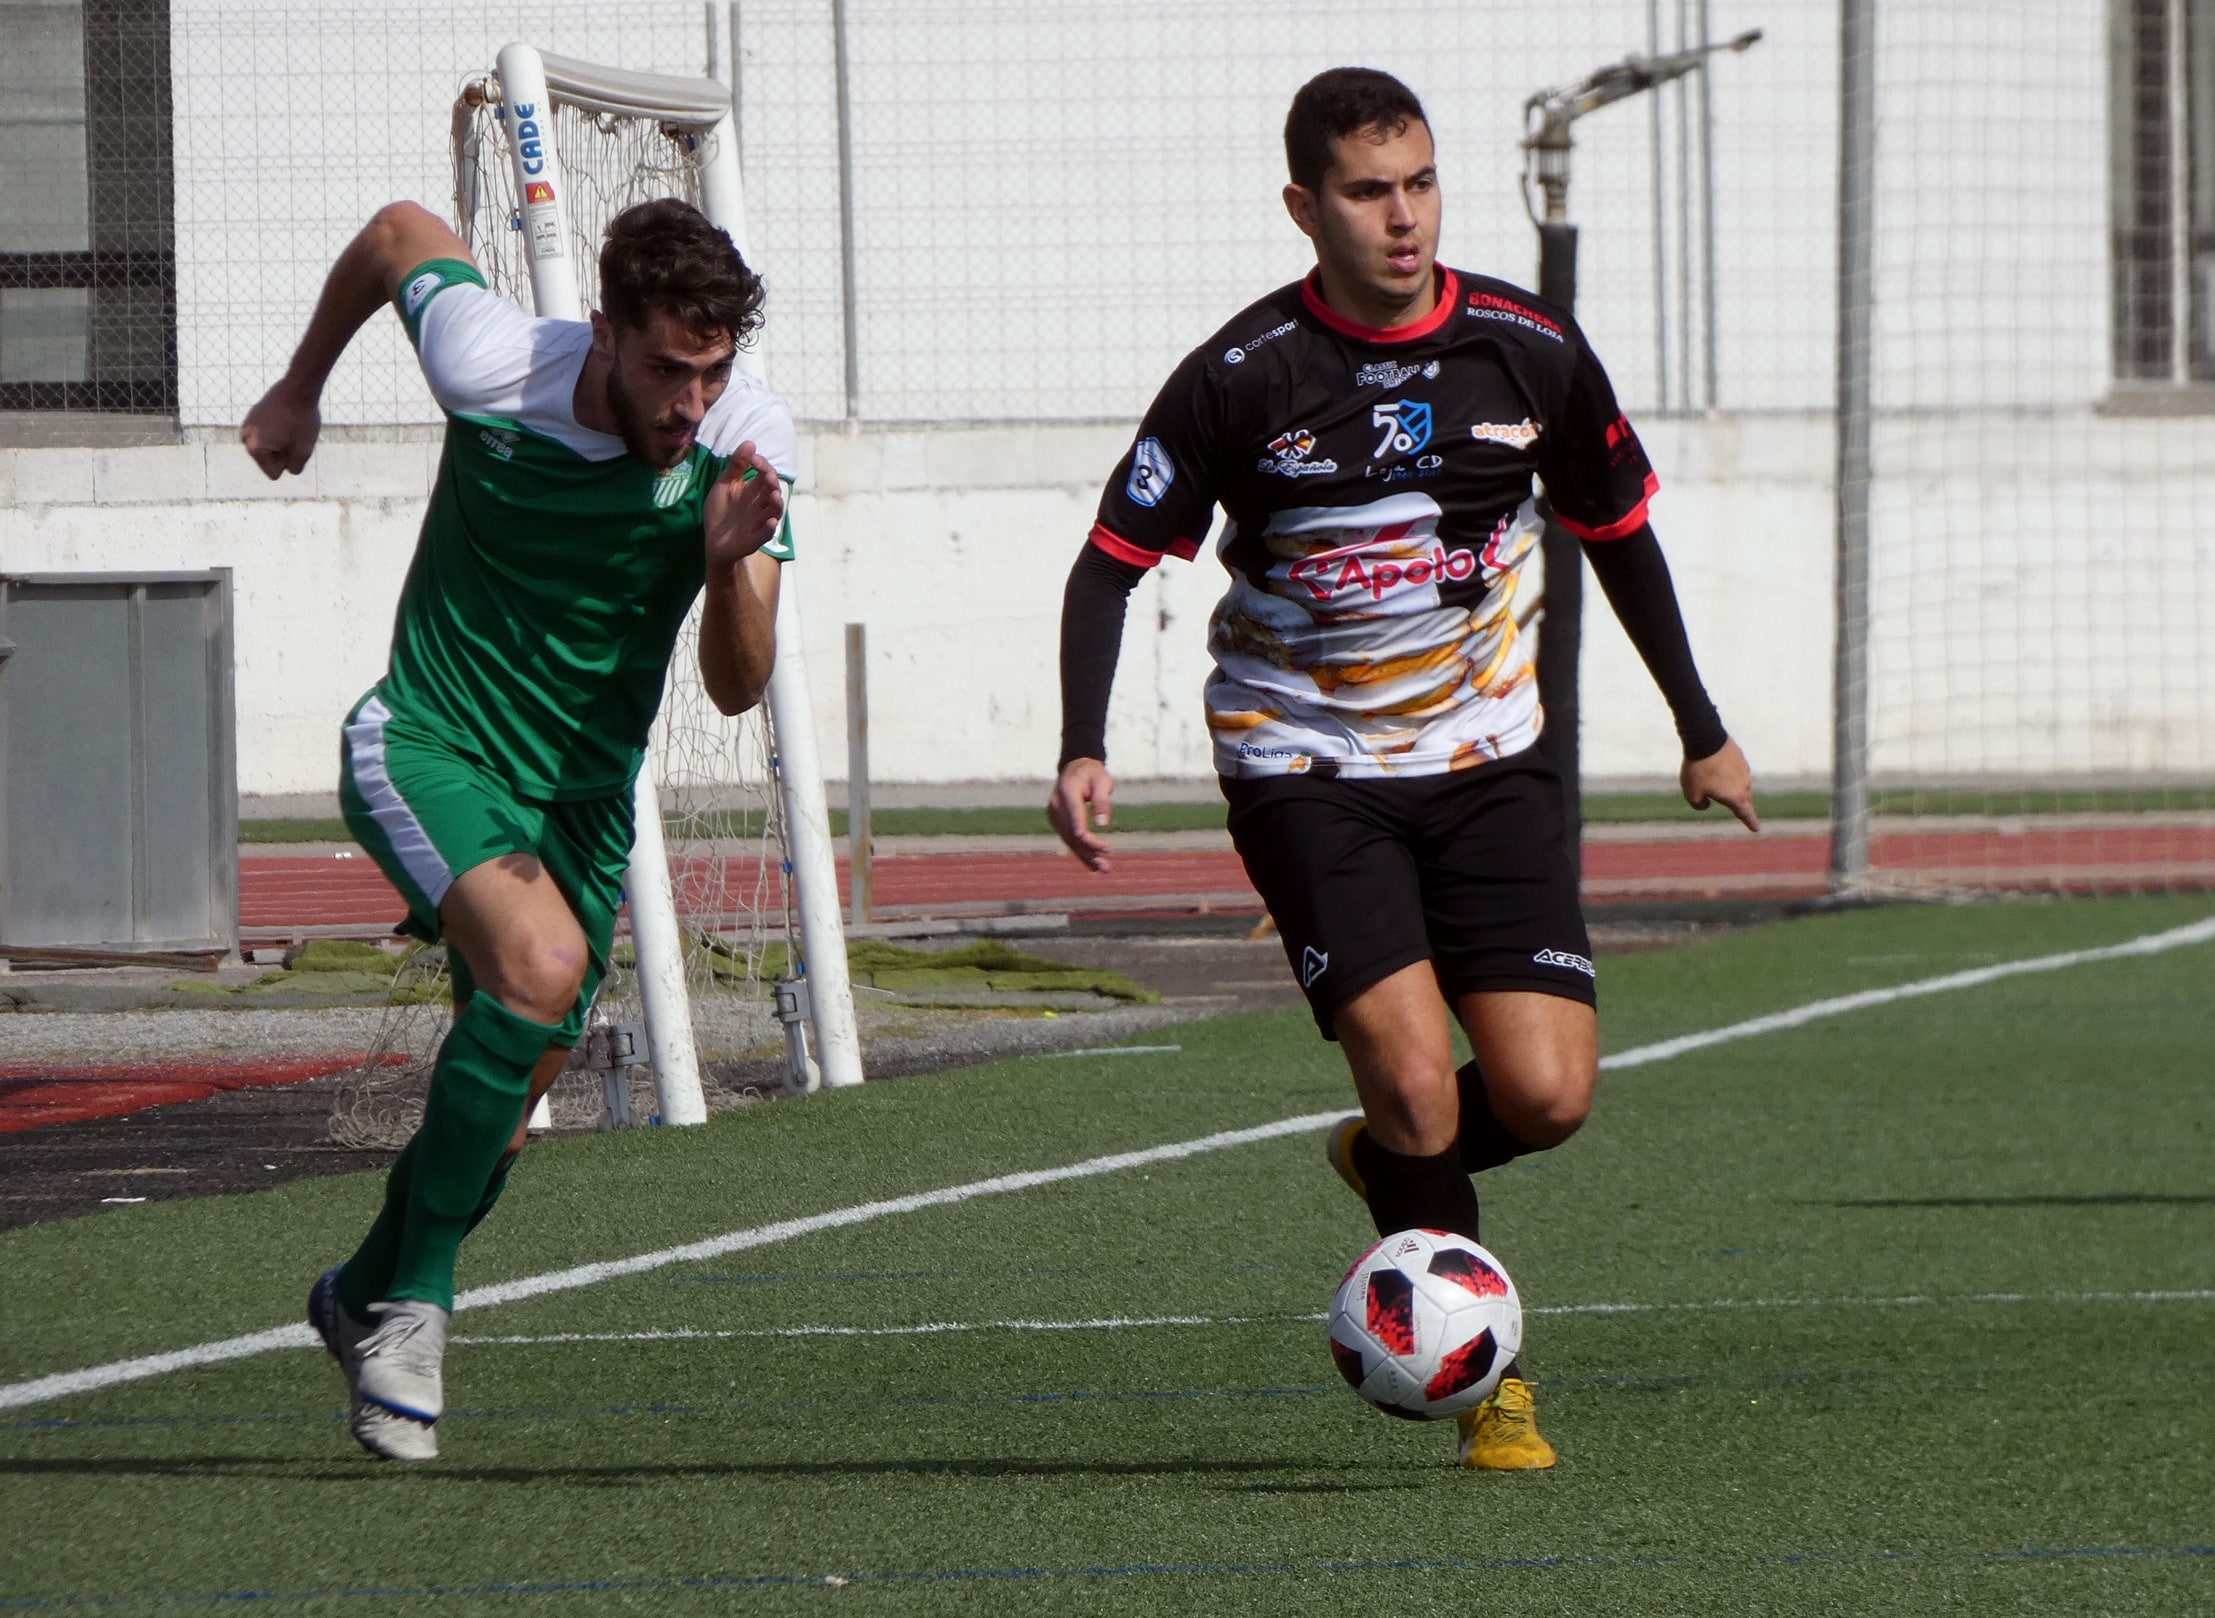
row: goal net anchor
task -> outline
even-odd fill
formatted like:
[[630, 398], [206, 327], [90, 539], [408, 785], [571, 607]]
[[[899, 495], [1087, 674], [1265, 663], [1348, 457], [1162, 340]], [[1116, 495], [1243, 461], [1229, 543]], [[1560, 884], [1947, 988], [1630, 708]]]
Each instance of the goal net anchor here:
[[[611, 185], [627, 201], [674, 194], [692, 201], [746, 253], [744, 202], [730, 92], [717, 82], [611, 69], [550, 54], [516, 42], [498, 52], [496, 75], [467, 84], [453, 114], [457, 206], [467, 240], [498, 167], [484, 161], [485, 108], [497, 107], [512, 189], [509, 240], [495, 245], [520, 255], [539, 315], [582, 320], [585, 306], [569, 210], [576, 176], [564, 170], [556, 139], [557, 118], [566, 111], [590, 119], [597, 131], [666, 138]], [[789, 1071], [797, 1077], [818, 1069], [824, 1087], [858, 1086], [863, 1077], [839, 907], [836, 873], [805, 666], [798, 594], [789, 563], [778, 595], [777, 651], [765, 699], [776, 738], [770, 762], [785, 836], [800, 967], [807, 981], [803, 1015], [814, 1023], [814, 1060], [798, 1023], [783, 1016], [786, 997], [780, 984], [777, 998], [787, 1037]], [[701, 1123], [706, 1115], [685, 972], [684, 933], [676, 910], [654, 771], [642, 766], [635, 791], [636, 839], [626, 880], [637, 975], [662, 1122]], [[759, 352], [740, 350], [738, 368], [760, 377]]]

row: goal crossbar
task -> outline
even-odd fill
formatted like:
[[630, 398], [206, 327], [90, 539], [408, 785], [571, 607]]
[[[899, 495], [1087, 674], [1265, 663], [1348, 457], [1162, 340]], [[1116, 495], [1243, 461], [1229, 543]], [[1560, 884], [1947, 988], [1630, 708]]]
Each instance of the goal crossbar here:
[[[537, 52], [548, 91], [578, 109], [619, 116], [640, 116], [696, 127], [710, 127], [731, 113], [730, 91], [716, 79], [696, 79], [611, 68], [552, 53]], [[489, 97], [498, 98], [498, 77], [488, 76], [471, 81]]]

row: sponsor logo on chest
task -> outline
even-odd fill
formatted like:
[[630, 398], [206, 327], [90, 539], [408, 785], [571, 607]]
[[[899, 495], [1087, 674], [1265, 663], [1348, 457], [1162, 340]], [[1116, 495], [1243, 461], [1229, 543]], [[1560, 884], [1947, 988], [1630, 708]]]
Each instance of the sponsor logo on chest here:
[[1291, 428], [1268, 443], [1266, 455], [1257, 462], [1257, 470], [1263, 473], [1291, 478], [1329, 474], [1339, 470], [1335, 459], [1310, 460], [1318, 442], [1313, 433], [1305, 428]]
[[1430, 403], [1407, 398], [1372, 407], [1372, 428], [1383, 428], [1383, 434], [1371, 454], [1371, 459], [1381, 461], [1390, 457], [1416, 454], [1430, 443], [1433, 430], [1433, 412]]
[[1435, 541], [1429, 551], [1412, 555], [1364, 555], [1370, 544], [1317, 553], [1294, 562], [1288, 570], [1288, 579], [1305, 587], [1318, 603], [1351, 594], [1366, 594], [1373, 602], [1406, 588], [1436, 587], [1471, 579], [1479, 570], [1479, 558], [1468, 549], [1448, 549]]
[[1289, 320], [1245, 343], [1226, 350], [1222, 357], [1224, 363], [1234, 365], [1242, 363], [1247, 356], [1270, 342], [1291, 332], [1297, 323]]
[[1435, 379], [1441, 374], [1441, 360], [1433, 359], [1422, 365], [1384, 361], [1372, 362], [1359, 368], [1355, 375], [1355, 384], [1362, 387], [1375, 386], [1389, 388], [1397, 388], [1418, 375], [1428, 379]]
[[1518, 450], [1527, 450], [1536, 443], [1540, 435], [1540, 428], [1527, 417], [1520, 422], [1512, 423], [1480, 422], [1471, 424], [1470, 435], [1474, 440], [1499, 444]]

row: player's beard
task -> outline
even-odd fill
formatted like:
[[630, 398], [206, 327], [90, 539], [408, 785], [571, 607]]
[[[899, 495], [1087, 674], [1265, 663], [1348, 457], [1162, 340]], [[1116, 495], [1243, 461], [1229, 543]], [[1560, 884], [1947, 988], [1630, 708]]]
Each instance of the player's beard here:
[[611, 366], [607, 374], [605, 399], [618, 427], [618, 435], [631, 457], [658, 471], [666, 471], [682, 462], [693, 447], [694, 435], [690, 430], [672, 451], [656, 441], [658, 425], [622, 383], [619, 369]]

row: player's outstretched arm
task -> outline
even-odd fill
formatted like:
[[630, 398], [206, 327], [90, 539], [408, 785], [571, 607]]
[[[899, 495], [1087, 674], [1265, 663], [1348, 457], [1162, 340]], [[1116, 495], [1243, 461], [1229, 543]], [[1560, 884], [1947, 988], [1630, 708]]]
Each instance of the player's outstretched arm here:
[[765, 692], [775, 659], [775, 624], [780, 564], [760, 551], [776, 534], [785, 512], [786, 491], [773, 465], [749, 442], [741, 444], [707, 499], [704, 520], [707, 574], [699, 647], [699, 665], [705, 690], [720, 712], [732, 716], [755, 707]]
[[1736, 743], [1730, 739], [1698, 675], [1667, 564], [1651, 525], [1641, 525], [1635, 532], [1616, 539], [1586, 541], [1582, 547], [1611, 606], [1670, 707], [1685, 751], [1679, 780], [1686, 800], [1697, 810], [1719, 801], [1751, 831], [1760, 831], [1748, 763]]
[[284, 375], [245, 416], [240, 440], [268, 478], [304, 470], [320, 431], [319, 399], [325, 381], [355, 333], [393, 296], [404, 273], [435, 257], [473, 262], [463, 242], [437, 217], [413, 202], [396, 202], [381, 209], [341, 253], [328, 276], [307, 329]]

